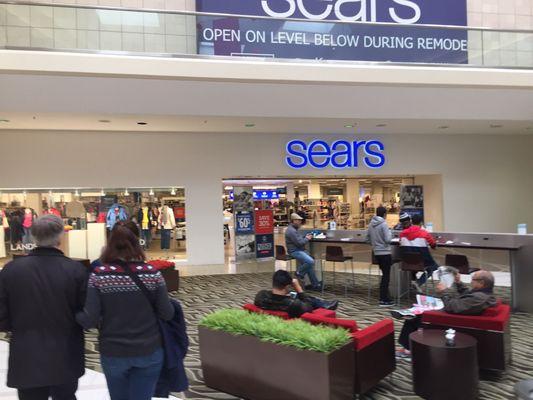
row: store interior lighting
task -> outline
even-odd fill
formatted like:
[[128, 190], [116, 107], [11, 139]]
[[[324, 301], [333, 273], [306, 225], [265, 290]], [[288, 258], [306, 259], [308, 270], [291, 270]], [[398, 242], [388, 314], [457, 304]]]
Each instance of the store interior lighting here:
[[124, 192], [124, 196], [129, 196], [129, 192], [127, 188], [126, 188]]
[[176, 190], [177, 189], [173, 188], [171, 190], [171, 195], [174, 196], [176, 195]]
[[153, 189], [150, 189], [149, 195], [152, 196], [156, 195], [155, 194]]
[[104, 190], [105, 189], [102, 189], [100, 194], [101, 196], [105, 196], [106, 194]]
[[74, 195], [76, 196], [74, 197], [79, 197], [80, 195], [79, 191], [76, 189]]

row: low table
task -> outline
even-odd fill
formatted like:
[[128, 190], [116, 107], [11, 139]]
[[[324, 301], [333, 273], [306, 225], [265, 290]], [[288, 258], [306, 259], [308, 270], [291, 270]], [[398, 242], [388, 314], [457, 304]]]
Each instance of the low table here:
[[477, 355], [477, 340], [468, 335], [457, 332], [455, 336], [455, 346], [447, 346], [445, 342], [445, 330], [420, 330], [410, 335], [414, 392], [424, 399], [439, 400], [469, 400], [478, 398], [478, 387], [479, 381]]

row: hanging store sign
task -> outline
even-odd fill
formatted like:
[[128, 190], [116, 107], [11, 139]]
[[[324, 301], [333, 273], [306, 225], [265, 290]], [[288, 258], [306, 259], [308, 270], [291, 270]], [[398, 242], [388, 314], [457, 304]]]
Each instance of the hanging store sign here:
[[359, 140], [353, 141], [339, 140], [329, 143], [323, 140], [315, 140], [309, 143], [301, 140], [293, 140], [286, 144], [286, 155], [285, 159], [286, 163], [290, 168], [297, 169], [301, 169], [309, 166], [318, 169], [322, 169], [332, 167], [337, 169], [356, 168], [363, 166], [374, 169], [381, 168], [385, 163], [384, 144], [376, 140]]
[[[213, 0], [197, 0], [197, 10], [203, 12], [303, 19], [308, 21], [289, 21], [246, 18], [201, 16], [197, 18], [199, 54], [235, 56], [259, 56], [276, 58], [410, 62], [435, 63], [468, 63], [467, 29], [417, 28], [412, 25], [422, 24], [467, 26], [466, 0], [429, 1], [425, 0]], [[381, 22], [397, 24], [397, 26], [377, 26], [342, 23], [342, 22]], [[324, 20], [332, 23], [319, 23]]]
[[[278, 191], [276, 190], [254, 190], [253, 193], [253, 199], [256, 200], [275, 200], [279, 199]], [[232, 191], [229, 196], [232, 201], [234, 198], [234, 192]]]

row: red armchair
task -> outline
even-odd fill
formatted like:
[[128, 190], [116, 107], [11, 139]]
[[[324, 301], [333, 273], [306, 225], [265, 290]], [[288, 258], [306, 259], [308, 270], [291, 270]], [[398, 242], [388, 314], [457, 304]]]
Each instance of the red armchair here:
[[[275, 311], [262, 309], [253, 304], [249, 303], [244, 305], [243, 308], [244, 309], [251, 312], [267, 314], [279, 317], [283, 319], [290, 319], [289, 313], [282, 311]], [[312, 312], [312, 314], [320, 315], [326, 317], [335, 318], [336, 312], [332, 310], [322, 309], [317, 309]]]
[[456, 330], [467, 334], [477, 339], [478, 343], [478, 361], [480, 369], [503, 371], [511, 360], [510, 310], [510, 306], [501, 303], [494, 307], [485, 310], [483, 314], [479, 316], [459, 315], [446, 313], [441, 311], [429, 311], [424, 313], [422, 317], [423, 327], [427, 329], [444, 329], [452, 328]]
[[341, 327], [347, 329], [350, 333], [353, 339], [355, 348], [355, 361], [354, 390], [356, 394], [361, 394], [365, 393], [372, 388], [383, 379], [395, 370], [396, 366], [394, 338], [394, 330], [393, 321], [389, 319], [380, 321], [364, 329], [359, 329], [357, 325], [356, 321], [325, 317], [320, 315], [306, 313], [301, 318], [313, 324], [326, 324], [332, 326]]

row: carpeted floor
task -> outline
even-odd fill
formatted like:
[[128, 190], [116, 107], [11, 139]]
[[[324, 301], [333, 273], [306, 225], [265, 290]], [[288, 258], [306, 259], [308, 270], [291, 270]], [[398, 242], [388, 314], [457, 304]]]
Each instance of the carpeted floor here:
[[[190, 390], [180, 395], [186, 399], [236, 399], [232, 396], [211, 390], [203, 384], [198, 344], [197, 325], [202, 316], [220, 308], [238, 308], [244, 303], [253, 301], [256, 292], [270, 286], [271, 274], [267, 273], [254, 274], [182, 277], [180, 292], [173, 295], [181, 301], [185, 310], [191, 346], [186, 361], [186, 365], [190, 382]], [[513, 363], [505, 374], [498, 377], [485, 378], [480, 383], [481, 399], [514, 399], [513, 386], [517, 381], [533, 377], [533, 315], [521, 313], [513, 314], [511, 324], [513, 348]], [[367, 277], [359, 274], [355, 294], [350, 292], [348, 298], [344, 297], [344, 287], [339, 286], [334, 294], [325, 294], [326, 299], [336, 297], [342, 301], [338, 311], [338, 316], [356, 319], [360, 327], [365, 327], [381, 319], [389, 317], [388, 310], [377, 307], [375, 299], [368, 305], [367, 298]], [[400, 361], [395, 372], [362, 398], [367, 399], [390, 399], [407, 400], [419, 398], [412, 393], [410, 362]], [[98, 348], [96, 334], [91, 332], [87, 337], [87, 366], [99, 371]], [[510, 293], [509, 289], [497, 288], [497, 295], [508, 302]], [[394, 322], [397, 335], [401, 327], [401, 323]], [[450, 371], [450, 376], [442, 379], [449, 379], [452, 385], [454, 371]], [[373, 277], [373, 285], [377, 288], [378, 278]]]

